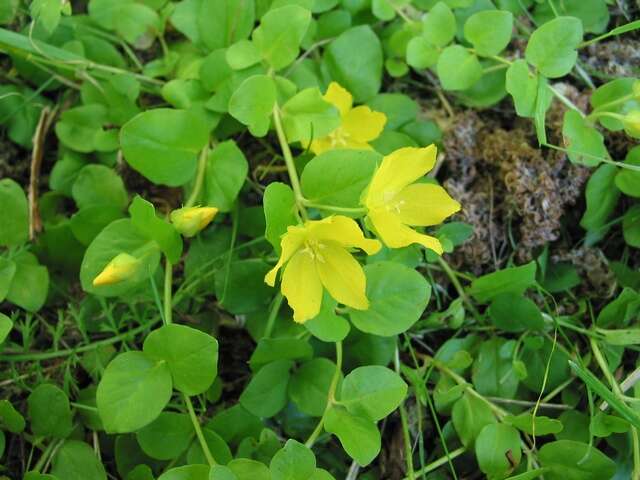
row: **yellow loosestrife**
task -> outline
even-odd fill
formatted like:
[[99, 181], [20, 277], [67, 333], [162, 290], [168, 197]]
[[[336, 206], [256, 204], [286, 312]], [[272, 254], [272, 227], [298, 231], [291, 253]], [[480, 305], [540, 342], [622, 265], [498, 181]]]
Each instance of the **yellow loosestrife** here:
[[308, 221], [300, 226], [289, 226], [281, 241], [282, 252], [278, 263], [265, 277], [265, 282], [271, 286], [275, 284], [276, 276], [279, 269], [284, 267], [281, 285], [281, 290], [294, 312], [294, 321], [301, 323], [313, 318], [319, 313], [324, 289], [338, 302], [356, 309], [365, 310], [370, 306], [365, 293], [366, 281], [362, 267], [347, 249], [355, 247], [363, 250], [370, 255], [380, 251], [381, 245], [379, 241], [365, 238], [357, 223], [351, 218], [337, 215], [316, 221]]
[[95, 277], [93, 281], [93, 286], [102, 286], [115, 284], [127, 280], [135, 275], [140, 267], [140, 260], [132, 255], [125, 253], [120, 253], [110, 261], [100, 274]]
[[214, 207], [185, 207], [183, 208], [172, 211], [170, 217], [171, 221], [177, 230], [186, 237], [193, 237], [210, 223], [218, 212], [218, 209]]
[[420, 233], [409, 227], [438, 225], [448, 217], [460, 210], [460, 204], [449, 196], [447, 192], [440, 186], [428, 183], [415, 183], [435, 166], [437, 150], [433, 144], [425, 148], [401, 148], [384, 157], [383, 161], [376, 171], [368, 188], [363, 197], [363, 203], [368, 210], [367, 219], [385, 245], [392, 248], [400, 248], [415, 243], [423, 245], [439, 254], [443, 253], [442, 246], [437, 238]]
[[311, 151], [317, 154], [333, 149], [352, 149], [369, 150], [373, 148], [367, 143], [377, 138], [382, 131], [387, 120], [386, 116], [382, 113], [373, 111], [367, 106], [361, 106], [353, 107], [353, 96], [336, 82], [331, 82], [323, 98], [337, 108], [340, 113], [341, 125], [324, 138], [313, 140], [310, 146]]

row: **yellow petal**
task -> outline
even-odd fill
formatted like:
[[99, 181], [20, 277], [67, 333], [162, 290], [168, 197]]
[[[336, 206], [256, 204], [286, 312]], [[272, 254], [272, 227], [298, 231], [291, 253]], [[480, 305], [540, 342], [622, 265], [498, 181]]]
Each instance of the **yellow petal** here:
[[295, 226], [290, 226], [282, 237], [281, 242], [281, 255], [276, 265], [265, 275], [264, 282], [271, 286], [274, 286], [278, 270], [294, 255], [303, 244], [305, 237], [305, 230], [303, 227]]
[[318, 155], [328, 150], [332, 149], [332, 144], [331, 140], [328, 136], [320, 139], [316, 139], [312, 141], [309, 148], [314, 154]]
[[331, 82], [323, 98], [328, 102], [335, 106], [340, 112], [341, 116], [346, 114], [352, 108], [353, 97], [348, 91], [336, 82]]
[[316, 316], [320, 310], [323, 291], [321, 281], [316, 268], [316, 263], [311, 255], [305, 251], [298, 251], [291, 259], [284, 270], [281, 289], [294, 313], [293, 319], [300, 324]]
[[129, 279], [136, 275], [141, 265], [141, 261], [137, 258], [124, 252], [119, 254], [111, 260], [99, 274], [94, 278], [92, 283], [95, 287], [115, 284]]
[[342, 116], [342, 127], [350, 136], [354, 141], [366, 143], [378, 138], [382, 131], [387, 120], [386, 115], [380, 112], [372, 111], [368, 106], [357, 106]]
[[374, 174], [365, 198], [365, 203], [370, 209], [378, 207], [394, 196], [403, 188], [419, 179], [432, 169], [435, 164], [437, 151], [434, 144], [424, 148], [407, 147], [399, 149], [384, 157], [380, 166]]
[[335, 215], [324, 219], [320, 221], [309, 222], [309, 235], [320, 241], [333, 241], [344, 247], [355, 247], [363, 250], [370, 255], [377, 253], [381, 249], [381, 245], [378, 240], [365, 238], [363, 233], [356, 221], [348, 217], [340, 215]]
[[460, 204], [456, 201], [440, 186], [433, 184], [416, 183], [408, 186], [401, 190], [394, 200], [398, 207], [399, 217], [402, 222], [408, 225], [419, 226], [428, 226], [440, 224], [447, 218], [460, 210]]
[[369, 211], [368, 217], [376, 231], [378, 235], [387, 246], [391, 248], [401, 248], [416, 243], [430, 249], [439, 254], [443, 253], [442, 247], [438, 239], [434, 237], [419, 233], [402, 223], [398, 215], [380, 208], [380, 210]]
[[316, 259], [317, 270], [323, 285], [334, 299], [343, 304], [359, 310], [366, 310], [369, 306], [365, 291], [366, 287], [366, 278], [361, 266], [343, 247], [336, 242], [327, 241], [323, 246], [320, 257]]

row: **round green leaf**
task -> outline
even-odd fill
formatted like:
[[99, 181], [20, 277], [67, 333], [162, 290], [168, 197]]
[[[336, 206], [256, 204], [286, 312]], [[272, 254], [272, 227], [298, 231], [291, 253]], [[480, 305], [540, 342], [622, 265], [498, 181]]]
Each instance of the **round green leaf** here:
[[289, 383], [289, 396], [301, 412], [309, 415], [318, 417], [322, 415], [326, 407], [330, 385], [336, 370], [336, 365], [331, 361], [325, 358], [316, 358], [301, 365], [293, 374]]
[[460, 45], [451, 45], [443, 50], [439, 56], [436, 68], [437, 73], [443, 88], [451, 91], [468, 89], [482, 77], [482, 67], [476, 56]]
[[0, 313], [0, 345], [4, 342], [13, 327], [13, 323], [9, 317], [4, 314]]
[[517, 115], [525, 117], [533, 117], [535, 112], [538, 84], [538, 77], [530, 72], [528, 64], [525, 60], [519, 59], [512, 63], [509, 67], [506, 74], [506, 90], [512, 95]]
[[439, 50], [421, 36], [416, 36], [409, 41], [407, 45], [406, 56], [406, 61], [408, 65], [416, 69], [425, 69], [431, 67], [436, 64], [439, 56]]
[[98, 386], [96, 399], [97, 407], [105, 429], [109, 433], [125, 433], [135, 431], [147, 425], [157, 418], [169, 401], [172, 391], [171, 373], [166, 361], [154, 361], [141, 352], [131, 351], [119, 355], [109, 363]]
[[206, 465], [184, 465], [184, 466], [172, 468], [161, 475], [157, 480], [209, 480], [210, 467]]
[[359, 330], [381, 336], [392, 336], [407, 331], [420, 317], [424, 311], [430, 298], [431, 288], [423, 276], [414, 270], [399, 263], [386, 261], [367, 265], [364, 269], [367, 280], [366, 293], [370, 303], [368, 310], [360, 310], [350, 309], [349, 314], [352, 322]]
[[290, 376], [289, 372], [293, 364], [291, 360], [279, 360], [266, 365], [255, 374], [243, 392], [240, 397], [240, 403], [244, 408], [258, 417], [269, 418], [275, 415], [284, 408], [287, 402], [287, 389]]
[[292, 439], [286, 442], [285, 446], [274, 455], [270, 463], [270, 469], [273, 480], [304, 480], [308, 479], [314, 474], [316, 467], [316, 460], [312, 451], [304, 445]]
[[79, 209], [97, 205], [105, 205], [117, 207], [121, 209], [125, 208], [128, 202], [128, 196], [123, 182], [119, 175], [116, 174], [114, 170], [103, 165], [95, 164], [90, 164], [85, 166], [80, 170], [72, 187], [72, 195]]
[[493, 56], [499, 54], [510, 43], [513, 26], [513, 16], [511, 12], [500, 10], [486, 10], [475, 13], [467, 19], [464, 25], [464, 37], [472, 44], [478, 55], [483, 56]]
[[634, 205], [624, 214], [622, 227], [623, 229], [623, 235], [626, 243], [631, 246], [636, 248], [640, 248], [640, 205]]
[[67, 480], [107, 480], [107, 476], [103, 466], [94, 453], [93, 448], [84, 442], [76, 441], [66, 441], [58, 450], [53, 460], [51, 472], [56, 478]]
[[538, 458], [543, 467], [550, 467], [550, 471], [545, 473], [545, 478], [552, 480], [600, 480], [613, 477], [616, 471], [616, 463], [596, 448], [585, 443], [568, 440], [561, 440], [545, 444], [540, 450]]
[[269, 469], [263, 464], [254, 460], [238, 458], [240, 459], [235, 459], [228, 463], [227, 467], [234, 473], [238, 480], [271, 480], [271, 475]]
[[[640, 195], [640, 171], [633, 170], [626, 168], [622, 168], [617, 172], [615, 179], [615, 185], [626, 195], [638, 198]], [[625, 164], [633, 165], [640, 167], [640, 147], [633, 147], [628, 153], [625, 159]]]
[[136, 170], [154, 183], [176, 186], [182, 185], [189, 181], [195, 173], [199, 153], [209, 140], [209, 132], [206, 123], [201, 116], [191, 111], [161, 108], [147, 111], [136, 116], [121, 128], [120, 141], [125, 160]]
[[171, 373], [174, 387], [178, 390], [190, 396], [196, 395], [204, 392], [211, 386], [217, 375], [218, 343], [215, 338], [199, 330], [182, 325], [170, 324], [162, 327], [150, 333], [145, 340], [143, 350], [148, 357], [159, 362], [165, 361]]
[[467, 447], [472, 447], [476, 439], [484, 427], [489, 424], [496, 423], [496, 419], [491, 409], [486, 403], [467, 391], [460, 399], [456, 401], [452, 409], [451, 418], [455, 429], [462, 443]]
[[266, 75], [253, 75], [242, 82], [230, 98], [228, 108], [230, 114], [239, 121], [248, 127], [253, 135], [259, 137], [266, 135], [270, 124], [270, 119], [276, 100], [276, 87], [272, 78]]
[[406, 396], [408, 387], [399, 375], [385, 367], [379, 366], [363, 366], [355, 369], [346, 376], [342, 384], [340, 400], [340, 404], [346, 407], [349, 412], [358, 415], [365, 416], [375, 421], [383, 419], [398, 407]]
[[227, 212], [231, 210], [244, 183], [248, 172], [248, 163], [246, 157], [233, 140], [229, 140], [218, 145], [208, 155], [204, 180], [204, 200], [205, 204], [216, 207], [223, 212]]
[[480, 469], [490, 478], [503, 478], [514, 469], [520, 462], [522, 454], [520, 443], [520, 434], [514, 427], [504, 424], [491, 423], [485, 426], [477, 437], [475, 444], [476, 455]]
[[50, 384], [41, 384], [28, 396], [28, 412], [31, 422], [31, 428], [35, 435], [39, 436], [61, 438], [65, 438], [71, 433], [72, 427], [72, 414], [67, 396], [61, 389], [54, 385]]
[[5, 178], [0, 181], [0, 204], [3, 210], [3, 218], [0, 224], [0, 246], [17, 246], [27, 242], [29, 231], [28, 205], [26, 196], [20, 185], [11, 179]]
[[151, 457], [160, 460], [168, 460], [175, 459], [186, 450], [193, 437], [194, 433], [192, 422], [187, 414], [171, 412], [162, 412], [154, 421], [141, 429], [136, 434], [136, 438], [140, 446], [145, 453]]
[[583, 29], [581, 21], [574, 17], [558, 17], [541, 26], [532, 33], [526, 48], [525, 55], [527, 61], [536, 67], [545, 76], [549, 78], [557, 78], [568, 74], [574, 66], [578, 55], [576, 49], [583, 38]]
[[444, 2], [440, 1], [433, 6], [423, 18], [423, 37], [429, 43], [439, 48], [446, 46], [453, 40], [456, 32], [456, 19], [450, 7]]
[[34, 312], [40, 309], [44, 304], [46, 300], [49, 286], [49, 276], [47, 268], [38, 264], [38, 260], [33, 254], [23, 250], [12, 258], [16, 268], [9, 288], [6, 295], [6, 300], [28, 311]]
[[536, 304], [531, 300], [521, 295], [507, 292], [499, 295], [494, 298], [488, 309], [489, 315], [495, 325], [500, 329], [510, 332], [518, 332], [526, 330], [542, 330], [544, 326], [544, 321], [541, 313]]
[[600, 159], [604, 159], [608, 158], [608, 153], [605, 145], [603, 136], [597, 129], [590, 125], [582, 115], [576, 110], [568, 109], [564, 115], [562, 132], [564, 143], [568, 151], [569, 158], [572, 162], [591, 167], [597, 166], [601, 161]]
[[362, 466], [366, 466], [373, 461], [380, 451], [381, 445], [381, 439], [380, 434], [375, 424], [368, 418], [352, 414], [342, 407], [338, 406], [333, 406], [327, 413], [324, 426], [327, 431], [336, 435], [347, 454]]

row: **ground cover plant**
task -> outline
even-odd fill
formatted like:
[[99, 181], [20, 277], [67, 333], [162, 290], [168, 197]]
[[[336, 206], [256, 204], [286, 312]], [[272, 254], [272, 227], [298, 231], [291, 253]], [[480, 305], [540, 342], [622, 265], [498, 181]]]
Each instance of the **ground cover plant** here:
[[500, 479], [595, 480], [640, 478], [640, 366], [640, 146], [640, 48], [637, 4], [599, 0], [0, 0], [0, 478], [36, 480], [159, 480]]

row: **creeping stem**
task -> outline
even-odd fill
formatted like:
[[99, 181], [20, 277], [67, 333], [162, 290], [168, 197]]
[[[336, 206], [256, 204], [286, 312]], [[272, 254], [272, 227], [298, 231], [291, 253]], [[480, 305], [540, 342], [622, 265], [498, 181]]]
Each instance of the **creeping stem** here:
[[188, 395], [183, 394], [184, 402], [187, 407], [189, 415], [193, 425], [199, 442], [209, 466], [213, 466], [216, 465], [216, 461], [214, 460], [202, 431], [199, 421], [195, 413], [192, 402]]
[[336, 342], [336, 369], [329, 388], [326, 408], [321, 418], [305, 444], [309, 448], [311, 448], [322, 431], [327, 414], [330, 409], [335, 402], [335, 393], [342, 370], [342, 361], [343, 357], [342, 344], [341, 342]]

